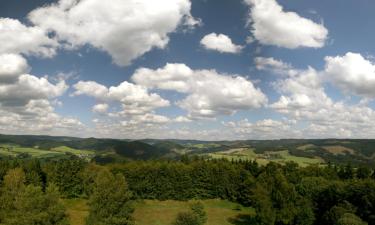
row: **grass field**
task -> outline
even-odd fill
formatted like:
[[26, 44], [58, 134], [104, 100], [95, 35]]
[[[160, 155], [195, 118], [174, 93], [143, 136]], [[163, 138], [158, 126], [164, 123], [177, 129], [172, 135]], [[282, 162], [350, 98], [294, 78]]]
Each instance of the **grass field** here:
[[51, 151], [47, 150], [41, 150], [36, 148], [32, 148], [22, 147], [14, 145], [8, 145], [2, 144], [4, 145], [0, 145], [0, 154], [12, 156], [16, 156], [21, 153], [25, 153], [29, 154], [33, 157], [38, 158], [45, 158], [58, 156], [64, 154], [60, 152]]
[[52, 151], [66, 153], [66, 152], [74, 154], [89, 155], [94, 155], [95, 153], [93, 151], [85, 150], [74, 149], [66, 146], [62, 146], [58, 147], [51, 149]]
[[94, 155], [94, 151], [82, 150], [74, 149], [64, 146], [62, 146], [48, 150], [40, 149], [36, 147], [35, 148], [23, 147], [15, 145], [7, 144], [1, 144], [0, 147], [0, 155], [8, 156], [12, 156], [15, 157], [22, 153], [26, 153], [35, 158], [44, 158], [61, 157], [65, 155], [65, 153], [71, 153], [76, 155], [81, 156], [84, 158], [89, 158]]
[[283, 151], [271, 152], [267, 152], [263, 154], [256, 154], [253, 149], [243, 148], [237, 148], [239, 149], [234, 149], [206, 154], [211, 158], [219, 159], [224, 158], [230, 160], [256, 160], [260, 165], [265, 165], [272, 161], [273, 162], [284, 163], [290, 161], [296, 162], [301, 166], [307, 166], [313, 164], [319, 164], [324, 163], [324, 160], [317, 158], [311, 158], [294, 156], [290, 154], [287, 150]]
[[85, 220], [88, 215], [88, 211], [87, 200], [81, 199], [67, 199], [63, 200], [63, 202], [65, 207], [66, 207], [70, 222], [69, 224], [72, 225], [83, 225], [85, 224]]
[[[135, 203], [135, 211], [133, 215], [135, 220], [135, 225], [170, 225], [171, 223], [179, 212], [183, 212], [188, 210], [192, 201], [188, 202], [176, 201], [169, 200], [167, 201], [145, 200]], [[200, 202], [204, 204], [208, 219], [206, 225], [235, 225], [250, 224], [251, 219], [254, 217], [254, 210], [251, 208], [245, 208], [235, 203], [222, 200], [204, 200]], [[65, 206], [66, 206], [70, 220], [70, 225], [84, 225], [86, 216], [88, 215], [87, 201], [82, 199], [72, 199], [70, 200], [63, 200]]]

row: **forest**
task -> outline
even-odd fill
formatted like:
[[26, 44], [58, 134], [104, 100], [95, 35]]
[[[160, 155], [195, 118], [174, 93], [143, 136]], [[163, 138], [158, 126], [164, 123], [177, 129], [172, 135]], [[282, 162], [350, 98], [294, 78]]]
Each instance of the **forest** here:
[[318, 224], [348, 225], [375, 224], [375, 173], [372, 168], [365, 166], [354, 166], [349, 163], [340, 165], [329, 163], [325, 166], [314, 165], [302, 167], [292, 162], [281, 164], [271, 162], [266, 165], [260, 165], [255, 161], [244, 160], [232, 161], [224, 159], [208, 159], [185, 156], [177, 160], [154, 160], [104, 164], [91, 163], [74, 156], [68, 159], [50, 160], [7, 158], [0, 161], [0, 203], [0, 225], [35, 225], [69, 224], [69, 219], [61, 199], [87, 199], [89, 210], [85, 223], [89, 225], [116, 225], [137, 224], [133, 216], [135, 208], [134, 203], [139, 200], [197, 200], [188, 211], [179, 213], [171, 224], [192, 225], [205, 224], [206, 218], [205, 209], [199, 201], [207, 199], [222, 199], [237, 203], [245, 207], [252, 207], [255, 212], [254, 216], [246, 218], [242, 224], [282, 225], [291, 224], [311, 225]]

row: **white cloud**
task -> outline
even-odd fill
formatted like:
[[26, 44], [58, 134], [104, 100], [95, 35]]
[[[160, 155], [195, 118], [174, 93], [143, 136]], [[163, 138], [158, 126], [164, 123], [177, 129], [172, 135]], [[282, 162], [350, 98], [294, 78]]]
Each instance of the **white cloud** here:
[[107, 112], [109, 107], [109, 105], [104, 103], [100, 104], [95, 104], [97, 105], [93, 106], [92, 111], [96, 113], [103, 114]]
[[162, 98], [157, 94], [153, 93], [149, 93], [148, 89], [142, 86], [130, 83], [126, 81], [123, 82], [119, 85], [108, 88], [103, 85], [97, 83], [93, 81], [81, 81], [74, 85], [74, 87], [76, 90], [73, 95], [85, 95], [93, 97], [100, 101], [111, 102], [116, 102], [121, 104], [123, 109], [122, 111], [110, 115], [115, 117], [120, 116], [139, 115], [151, 112], [156, 108], [165, 107], [170, 105], [169, 101]]
[[150, 88], [154, 88], [168, 90], [177, 90], [175, 91], [186, 93], [191, 91], [191, 85], [187, 81], [194, 78], [194, 71], [184, 64], [173, 64], [167, 63], [165, 67], [154, 70], [146, 68], [141, 68], [136, 70], [131, 79], [136, 83]]
[[169, 118], [165, 116], [148, 113], [146, 114], [141, 115], [137, 115], [131, 119], [133, 123], [138, 123], [159, 124], [163, 124], [169, 122], [170, 122], [170, 120]]
[[201, 39], [200, 44], [206, 49], [218, 51], [222, 53], [240, 53], [243, 48], [243, 46], [238, 45], [234, 44], [230, 38], [226, 35], [222, 34], [211, 33], [207, 35], [206, 35]]
[[8, 84], [0, 84], [0, 100], [3, 105], [23, 105], [32, 99], [43, 99], [54, 98], [62, 95], [66, 91], [68, 87], [63, 80], [55, 85], [50, 83], [47, 79], [43, 78], [39, 78], [32, 75], [27, 74], [23, 74], [18, 77], [18, 81], [14, 83]]
[[14, 54], [0, 54], [0, 83], [14, 83], [17, 79], [19, 75], [28, 72], [29, 68], [27, 61], [22, 57], [20, 55]]
[[0, 18], [0, 54], [9, 53], [16, 53], [14, 54], [22, 53], [28, 55], [35, 55], [43, 57], [53, 57], [56, 53], [56, 49], [58, 45], [57, 41], [54, 40], [48, 37], [44, 30], [39, 27], [27, 27], [17, 20], [8, 18]]
[[175, 118], [174, 121], [180, 123], [185, 123], [192, 122], [192, 120], [184, 116], [179, 116]]
[[243, 77], [235, 75], [221, 74], [213, 70], [193, 70], [183, 64], [168, 64], [163, 68], [154, 70], [143, 68], [137, 70], [131, 78], [137, 84], [153, 88], [168, 90], [173, 90], [179, 92], [189, 94], [186, 98], [177, 103], [179, 106], [188, 111], [190, 117], [197, 118], [212, 118], [219, 114], [232, 114], [239, 110], [247, 110], [261, 107], [267, 103], [267, 98], [258, 88], [254, 87], [253, 83]]
[[123, 66], [127, 66], [135, 59], [154, 48], [165, 48], [169, 40], [168, 35], [176, 30], [180, 25], [185, 26], [194, 26], [200, 23], [190, 15], [191, 3], [189, 0], [165, 0], [161, 1], [147, 0], [140, 1], [136, 0], [113, 0], [109, 1], [95, 0], [61, 0], [57, 3], [39, 8], [31, 12], [28, 17], [32, 23], [50, 32], [55, 32], [58, 39], [63, 42], [67, 42], [72, 48], [89, 44], [110, 54], [116, 64]]
[[257, 121], [253, 123], [250, 122], [246, 119], [238, 121], [231, 121], [221, 123], [232, 133], [231, 135], [235, 140], [235, 136], [238, 139], [273, 139], [288, 138], [292, 138], [301, 137], [301, 132], [294, 127], [293, 121], [284, 120], [280, 121], [271, 119], [265, 119]]
[[79, 131], [85, 126], [75, 118], [63, 117], [55, 113], [53, 105], [59, 104], [56, 98], [64, 94], [68, 87], [63, 80], [55, 84], [51, 83], [45, 78], [39, 78], [29, 74], [25, 74], [29, 69], [26, 61], [21, 55], [3, 54], [0, 58], [0, 75], [1, 79], [0, 84], [0, 133], [29, 134], [48, 134], [53, 135], [72, 134], [79, 135]]
[[93, 97], [100, 100], [106, 100], [108, 97], [108, 93], [109, 91], [107, 87], [103, 85], [99, 84], [94, 81], [80, 81], [74, 85], [75, 90], [76, 90], [73, 95], [77, 95], [75, 96], [81, 95], [85, 95]]
[[251, 6], [249, 21], [251, 27], [251, 31], [255, 39], [257, 39], [261, 44], [268, 45], [273, 45], [293, 49], [301, 47], [306, 47], [319, 48], [324, 46], [328, 35], [328, 30], [321, 24], [316, 23], [311, 20], [304, 18], [293, 12], [285, 12], [282, 7], [278, 4], [276, 0], [245, 0], [246, 3]]
[[375, 135], [373, 128], [375, 125], [375, 111], [365, 104], [366, 102], [361, 101], [357, 104], [349, 104], [342, 101], [335, 101], [325, 92], [324, 85], [324, 77], [325, 71], [317, 71], [311, 67], [305, 70], [300, 70], [292, 69], [295, 73], [286, 78], [277, 80], [274, 86], [281, 95], [280, 99], [270, 105], [270, 108], [288, 116], [290, 120], [294, 120], [299, 122], [305, 124], [304, 128], [299, 128], [304, 138], [360, 138], [367, 138]]
[[324, 58], [326, 62], [324, 73], [324, 78], [330, 81], [334, 85], [338, 87], [346, 93], [350, 93], [370, 98], [375, 98], [375, 64], [369, 60], [365, 59], [361, 54], [349, 52], [343, 56], [329, 57]]
[[268, 58], [262, 57], [256, 57], [254, 61], [255, 61], [256, 67], [259, 70], [269, 70], [273, 71], [274, 70], [278, 71], [283, 71], [291, 69], [291, 67], [289, 64], [285, 63], [280, 60], [275, 59], [272, 57]]

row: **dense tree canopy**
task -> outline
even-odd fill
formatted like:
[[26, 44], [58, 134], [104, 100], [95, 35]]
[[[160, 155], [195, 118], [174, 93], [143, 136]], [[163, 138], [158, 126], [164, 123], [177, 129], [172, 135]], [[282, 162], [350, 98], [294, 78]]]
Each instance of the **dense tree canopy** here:
[[[131, 202], [136, 199], [181, 200], [222, 198], [255, 208], [256, 214], [254, 220], [258, 224], [302, 224], [306, 225], [331, 224], [375, 224], [375, 178], [373, 168], [329, 164], [323, 167], [313, 165], [303, 168], [294, 163], [288, 163], [284, 165], [272, 163], [262, 166], [253, 161], [243, 161], [211, 160], [184, 157], [181, 161], [137, 161], [100, 166], [77, 159], [50, 161], [41, 161], [30, 159], [0, 160], [0, 175], [1, 193], [0, 224], [23, 224], [22, 220], [26, 217], [36, 221], [42, 217], [46, 224], [63, 224], [66, 219], [63, 207], [59, 203], [59, 191], [63, 198], [81, 197], [90, 199], [90, 214], [87, 224], [133, 224]], [[180, 221], [190, 220], [204, 210], [197, 204], [189, 212], [179, 215]], [[204, 212], [201, 218], [204, 220]]]

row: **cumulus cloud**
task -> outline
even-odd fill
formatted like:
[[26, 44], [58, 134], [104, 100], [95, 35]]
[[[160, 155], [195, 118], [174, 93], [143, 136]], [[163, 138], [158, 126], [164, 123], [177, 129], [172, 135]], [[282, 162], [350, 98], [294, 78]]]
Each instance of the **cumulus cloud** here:
[[226, 35], [222, 34], [211, 33], [207, 35], [206, 35], [201, 39], [200, 44], [206, 49], [218, 51], [222, 53], [240, 53], [243, 48], [243, 46], [234, 44], [230, 38]]
[[267, 103], [267, 98], [260, 89], [256, 88], [251, 81], [237, 75], [221, 74], [214, 70], [193, 70], [184, 64], [166, 64], [166, 66], [155, 70], [144, 68], [139, 69], [133, 74], [132, 79], [137, 84], [153, 88], [176, 91], [182, 93], [187, 93], [187, 97], [176, 104], [188, 111], [190, 117], [195, 118], [212, 118], [220, 114], [232, 114], [239, 110], [247, 110], [261, 107]]
[[292, 66], [280, 60], [275, 59], [272, 57], [268, 58], [264, 57], [256, 57], [254, 60], [255, 65], [258, 70], [265, 70], [275, 72], [280, 74], [284, 74], [292, 70]]
[[97, 105], [93, 106], [92, 111], [96, 113], [103, 114], [107, 112], [109, 107], [109, 105], [104, 103], [100, 104], [95, 104]]
[[119, 85], [108, 88], [103, 85], [97, 83], [93, 81], [81, 81], [74, 85], [74, 87], [76, 90], [73, 95], [85, 95], [93, 97], [100, 101], [121, 103], [123, 110], [117, 113], [112, 114], [112, 116], [120, 116], [139, 115], [151, 112], [156, 108], [165, 107], [170, 105], [169, 101], [164, 99], [155, 93], [149, 93], [148, 89], [142, 86], [130, 83], [126, 81], [123, 82]]
[[364, 58], [361, 54], [348, 52], [344, 56], [340, 56], [332, 57], [330, 56], [325, 58], [326, 63], [324, 72], [324, 78], [330, 81], [334, 85], [338, 87], [346, 93], [349, 93], [370, 98], [375, 98], [375, 64], [369, 60]]
[[4, 59], [0, 63], [0, 86], [0, 106], [24, 106], [30, 102], [31, 100], [48, 99], [54, 98], [62, 95], [66, 91], [68, 87], [64, 81], [61, 81], [56, 84], [52, 84], [45, 78], [39, 78], [35, 76], [28, 74], [23, 73], [28, 70], [28, 66], [26, 60], [19, 55], [6, 54], [0, 55], [0, 59]]
[[68, 87], [63, 80], [55, 84], [51, 83], [45, 78], [40, 78], [26, 73], [29, 69], [27, 62], [22, 56], [11, 54], [2, 54], [0, 57], [0, 133], [31, 134], [55, 134], [57, 135], [69, 133], [74, 134], [85, 126], [75, 118], [63, 117], [54, 112], [54, 106], [56, 98], [64, 94]]
[[0, 18], [0, 54], [9, 53], [13, 53], [17, 54], [22, 53], [28, 55], [35, 55], [43, 57], [51, 57], [55, 55], [58, 44], [56, 40], [49, 38], [45, 31], [39, 27], [35, 26], [31, 27], [27, 27], [17, 20], [8, 18]]
[[279, 5], [276, 0], [244, 0], [251, 7], [249, 19], [249, 23], [251, 27], [251, 31], [255, 39], [259, 41], [261, 44], [268, 45], [273, 45], [293, 49], [301, 47], [306, 47], [319, 48], [324, 46], [328, 35], [328, 31], [323, 24], [319, 24], [300, 16], [294, 12], [285, 12], [282, 6]]
[[227, 129], [231, 131], [232, 138], [237, 137], [237, 139], [273, 139], [288, 138], [292, 138], [301, 137], [301, 133], [294, 125], [294, 121], [290, 120], [281, 120], [281, 121], [270, 119], [265, 119], [257, 121], [252, 124], [248, 119], [244, 119], [239, 121], [231, 121], [222, 123]]
[[192, 120], [184, 116], [179, 116], [175, 118], [174, 121], [180, 123], [185, 123], [192, 122]]
[[275, 82], [274, 86], [281, 95], [278, 101], [271, 103], [269, 107], [289, 117], [290, 120], [294, 120], [303, 123], [305, 127], [300, 130], [304, 138], [325, 138], [329, 137], [350, 138], [367, 138], [375, 134], [373, 128], [375, 125], [375, 111], [362, 102], [355, 104], [349, 104], [341, 100], [335, 101], [325, 92], [324, 83], [326, 80], [325, 71], [318, 71], [310, 67], [308, 69], [302, 70], [293, 69], [293, 74], [285, 78], [279, 79]]
[[168, 35], [176, 30], [179, 26], [186, 26], [190, 27], [198, 25], [199, 21], [193, 18], [190, 13], [191, 3], [189, 0], [165, 0], [161, 1], [147, 0], [142, 1], [130, 0], [113, 0], [109, 1], [95, 0], [60, 0], [59, 2], [36, 9], [27, 16], [31, 22], [49, 32], [54, 32], [59, 40], [69, 45], [73, 48], [87, 44], [91, 45], [110, 54], [116, 64], [123, 66], [127, 66], [135, 59], [154, 48], [165, 48], [169, 40]]
[[29, 68], [27, 61], [22, 57], [20, 55], [14, 54], [1, 54], [0, 57], [0, 83], [14, 83], [17, 79], [19, 75], [28, 72]]

